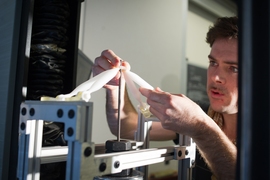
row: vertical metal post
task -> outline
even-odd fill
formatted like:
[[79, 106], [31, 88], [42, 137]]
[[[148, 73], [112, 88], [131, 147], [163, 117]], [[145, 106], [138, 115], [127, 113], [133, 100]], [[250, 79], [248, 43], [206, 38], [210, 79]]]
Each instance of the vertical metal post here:
[[0, 144], [0, 179], [6, 179], [11, 180], [16, 179], [16, 171], [18, 152], [18, 130], [19, 114], [20, 104], [22, 100], [22, 91], [24, 67], [26, 36], [28, 16], [30, 5], [30, 0], [24, 0], [20, 1], [0, 1], [0, 16], [2, 23], [0, 30], [1, 47], [0, 51], [1, 69], [0, 67], [1, 75], [1, 83], [0, 87], [1, 91], [0, 104], [0, 137], [1, 135]]
[[237, 175], [237, 179], [245, 180], [254, 179], [269, 179], [269, 143], [270, 99], [270, 87], [270, 76], [269, 72], [270, 64], [270, 30], [269, 26], [270, 18], [270, 1], [238, 0], [239, 18], [239, 67], [240, 71], [239, 76], [239, 109], [238, 120], [238, 152]]
[[[192, 173], [191, 175], [192, 169], [190, 167], [190, 160], [189, 158], [187, 159], [183, 159], [178, 162], [178, 180], [187, 180], [192, 178]], [[179, 138], [179, 145], [182, 146], [190, 146], [191, 144], [191, 138], [184, 135], [181, 135], [180, 133]]]
[[[135, 133], [135, 141], [145, 142], [144, 143], [142, 147], [140, 148], [145, 149], [149, 148], [149, 144], [150, 140], [149, 136], [149, 132], [152, 126], [152, 122], [149, 117], [147, 121], [146, 119], [142, 113], [140, 111], [140, 106], [137, 107], [138, 111], [138, 124], [137, 131]], [[148, 180], [148, 166], [142, 166], [137, 168], [140, 172], [144, 173], [144, 180]]]
[[[247, 1], [239, 3], [239, 56], [239, 67], [240, 71], [239, 76], [239, 98], [238, 131], [238, 171], [237, 169], [238, 175], [238, 179], [243, 179], [250, 180], [251, 160], [250, 156], [251, 154], [251, 139], [252, 133], [251, 135], [252, 111], [252, 99], [251, 101], [252, 93], [252, 48], [252, 36], [251, 38], [252, 30], [252, 24], [251, 20], [252, 14], [252, 5], [251, 0], [247, 0]], [[241, 139], [240, 137], [246, 137]], [[245, 104], [245, 107], [242, 105]], [[245, 9], [245, 11], [242, 10]]]

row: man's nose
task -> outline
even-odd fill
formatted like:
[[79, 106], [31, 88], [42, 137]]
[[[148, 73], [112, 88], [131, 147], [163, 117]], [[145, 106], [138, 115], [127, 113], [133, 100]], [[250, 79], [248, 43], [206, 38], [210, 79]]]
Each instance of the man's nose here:
[[221, 70], [215, 70], [217, 71], [213, 72], [212, 77], [212, 79], [214, 82], [224, 84], [225, 83], [225, 79], [224, 74]]

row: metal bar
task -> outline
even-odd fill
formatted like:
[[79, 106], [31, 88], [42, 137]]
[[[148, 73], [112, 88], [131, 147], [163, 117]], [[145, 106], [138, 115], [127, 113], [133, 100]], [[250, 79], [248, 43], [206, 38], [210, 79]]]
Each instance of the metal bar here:
[[252, 128], [252, 114], [253, 110], [252, 95], [252, 72], [252, 45], [253, 45], [251, 36], [252, 32], [252, 0], [239, 1], [239, 47], [239, 103], [238, 126], [238, 139], [237, 143], [238, 149], [238, 160], [237, 175], [239, 180], [248, 180], [252, 179], [251, 174], [252, 168], [250, 154], [251, 156], [251, 143], [252, 131], [250, 131]]
[[41, 159], [44, 158], [57, 156], [66, 155], [68, 154], [68, 147], [66, 146], [54, 146], [50, 147], [43, 147], [41, 151]]
[[34, 173], [35, 175], [34, 166], [35, 166], [34, 162], [35, 154], [34, 156], [35, 146], [35, 132], [36, 122], [34, 121], [27, 121], [27, 126], [26, 133], [29, 134], [29, 142], [27, 150], [28, 150], [28, 166], [26, 166], [27, 172], [26, 170], [26, 174], [27, 180], [34, 180]]
[[[192, 179], [192, 167], [194, 160], [195, 162], [195, 157], [196, 155], [194, 153], [194, 158], [188, 159], [184, 159], [180, 161], [179, 160], [178, 167], [178, 175], [181, 177], [177, 177], [185, 180]], [[179, 145], [182, 146], [191, 146], [191, 144], [194, 148], [194, 150], [196, 146], [195, 144], [190, 137], [183, 135], [179, 134]]]
[[34, 143], [33, 161], [34, 165], [33, 168], [33, 179], [35, 180], [39, 180], [40, 178], [40, 168], [41, 162], [40, 158], [41, 154], [42, 144], [43, 126], [43, 120], [37, 120], [36, 122], [35, 120], [34, 134], [31, 134], [31, 136], [35, 136]]
[[[137, 130], [135, 133], [135, 140], [138, 141], [143, 142], [143, 146], [139, 147], [142, 149], [146, 149], [149, 148], [150, 137], [150, 132], [152, 125], [152, 121], [159, 121], [157, 118], [152, 116], [148, 118], [145, 118], [143, 114], [142, 114], [140, 110], [140, 106], [138, 105], [137, 109], [138, 115], [138, 119]], [[147, 180], [148, 178], [148, 166], [141, 166], [136, 169], [144, 174], [144, 179]]]
[[[81, 160], [82, 166], [81, 164], [82, 173], [80, 177], [84, 177], [86, 179], [90, 179], [94, 177], [99, 176], [118, 173], [126, 169], [139, 167], [162, 162], [170, 160], [175, 160], [189, 158], [190, 155], [185, 155], [186, 147], [174, 146], [176, 147], [171, 147], [157, 148], [137, 150], [131, 151], [112, 153], [102, 154], [98, 155], [82, 156], [82, 162]], [[82, 146], [82, 155], [85, 151], [85, 147], [91, 146], [84, 143]], [[177, 156], [180, 154], [183, 156]], [[181, 151], [182, 153], [178, 153]]]
[[269, 142], [270, 110], [270, 75], [269, 71], [270, 65], [270, 54], [269, 50], [270, 44], [270, 11], [270, 1], [241, 0], [239, 3], [240, 33], [240, 45], [239, 62], [240, 66], [239, 101], [239, 124], [240, 132], [238, 148], [239, 148], [239, 157], [237, 170], [238, 174], [238, 179], [270, 179], [269, 162]]
[[66, 172], [66, 180], [71, 180], [82, 179], [81, 176], [81, 171], [83, 167], [82, 168], [81, 157], [83, 155], [82, 151], [82, 147], [80, 142], [76, 141], [69, 141], [68, 144], [69, 150], [67, 159]]
[[121, 100], [121, 85], [122, 73], [121, 69], [119, 70], [120, 74], [119, 81], [118, 100], [118, 123], [117, 134], [118, 132], [117, 136], [117, 140], [118, 142], [120, 141], [121, 131], [121, 121], [120, 116]]
[[17, 178], [20, 180], [26, 179], [27, 172], [28, 160], [28, 149], [29, 139], [29, 135], [24, 134], [20, 134], [19, 147], [18, 157], [17, 174]]
[[18, 156], [18, 124], [20, 105], [22, 98], [22, 92], [24, 68], [26, 38], [27, 24], [27, 17], [28, 19], [30, 0], [23, 0], [21, 1], [1, 1], [0, 13], [1, 21], [0, 33], [1, 41], [1, 46], [0, 53], [1, 65], [0, 69], [1, 73], [0, 84], [1, 93], [0, 102], [0, 119], [1, 117], [0, 126], [0, 179], [5, 180], [11, 180], [16, 179], [16, 172]]

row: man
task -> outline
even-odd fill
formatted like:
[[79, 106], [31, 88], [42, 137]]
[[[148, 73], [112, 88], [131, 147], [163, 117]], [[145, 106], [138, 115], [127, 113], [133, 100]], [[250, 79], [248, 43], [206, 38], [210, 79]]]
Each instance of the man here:
[[[210, 44], [211, 50], [208, 57], [209, 61], [209, 65], [207, 73], [207, 91], [210, 103], [210, 106], [206, 114], [197, 104], [182, 94], [176, 95], [164, 92], [159, 88], [152, 90], [140, 88], [140, 93], [147, 98], [147, 102], [150, 106], [151, 113], [157, 117], [161, 123], [157, 122], [153, 123], [150, 133], [151, 140], [165, 140], [176, 139], [178, 134], [186, 135], [192, 138], [195, 142], [203, 158], [213, 174], [212, 178], [221, 179], [234, 179], [235, 175], [237, 150], [235, 145], [236, 141], [236, 132], [238, 105], [238, 88], [237, 84], [238, 76], [238, 34], [237, 17], [223, 18], [218, 18], [213, 27], [210, 27], [206, 40]], [[137, 112], [131, 103], [124, 86], [120, 86], [122, 87], [121, 121], [121, 137], [126, 138], [134, 139], [134, 131], [136, 130], [138, 117]], [[109, 83], [105, 85], [107, 98], [106, 109], [108, 123], [113, 134], [117, 135], [118, 97], [118, 79], [120, 74], [117, 74]], [[106, 50], [102, 52], [101, 56], [96, 58], [93, 70], [94, 75], [114, 67], [119, 67], [121, 58], [116, 55], [112, 50]], [[122, 65], [129, 69], [131, 68], [128, 63], [123, 60]], [[199, 179], [206, 179], [202, 177], [196, 177]]]

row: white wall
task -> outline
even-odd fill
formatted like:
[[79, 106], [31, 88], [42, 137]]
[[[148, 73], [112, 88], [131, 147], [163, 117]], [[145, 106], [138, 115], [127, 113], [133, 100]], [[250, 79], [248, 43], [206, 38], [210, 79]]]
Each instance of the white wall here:
[[208, 30], [209, 26], [213, 24], [214, 23], [200, 16], [193, 12], [189, 11], [188, 14], [187, 27], [187, 31], [186, 36], [187, 34], [186, 49], [186, 56], [188, 60], [188, 63], [194, 64], [198, 66], [205, 67], [209, 66], [208, 65], [208, 56], [210, 52], [210, 47], [206, 42], [206, 34]]
[[[185, 21], [181, 21], [181, 19], [185, 20], [185, 13], [187, 10], [187, 4], [183, 5], [185, 1], [173, 0], [168, 1], [160, 0], [112, 0], [85, 0], [82, 18], [83, 22], [81, 24], [83, 28], [80, 35], [80, 48], [88, 57], [94, 61], [95, 57], [99, 56], [102, 50], [107, 49], [112, 49], [123, 59], [127, 61], [131, 64], [131, 70], [140, 76], [154, 87], [160, 86], [164, 91], [179, 93], [183, 76], [180, 71], [185, 55], [185, 51], [184, 47], [185, 39], [184, 33]], [[103, 143], [107, 140], [115, 137], [111, 135], [106, 122], [105, 109], [105, 94], [103, 89], [92, 94], [94, 105], [94, 125], [93, 138], [96, 143]], [[133, 101], [137, 106], [137, 103], [134, 99]]]

